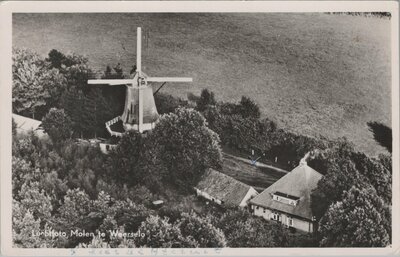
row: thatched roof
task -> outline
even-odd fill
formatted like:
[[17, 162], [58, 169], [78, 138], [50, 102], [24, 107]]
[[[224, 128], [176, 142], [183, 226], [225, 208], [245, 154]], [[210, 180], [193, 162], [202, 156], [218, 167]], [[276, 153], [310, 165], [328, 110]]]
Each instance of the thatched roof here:
[[250, 186], [235, 179], [227, 175], [210, 168], [206, 170], [206, 171], [201, 178], [196, 188], [204, 192], [205, 192], [211, 196], [224, 202], [225, 205], [229, 205], [238, 206], [242, 201], [251, 187]]
[[[313, 189], [317, 187], [317, 183], [323, 176], [305, 163], [299, 165], [289, 173], [281, 178], [250, 201], [250, 203], [259, 206], [284, 212], [311, 220], [312, 219], [311, 202], [311, 193]], [[299, 198], [299, 203], [295, 206], [274, 200], [272, 195], [278, 193], [278, 195], [283, 194]]]

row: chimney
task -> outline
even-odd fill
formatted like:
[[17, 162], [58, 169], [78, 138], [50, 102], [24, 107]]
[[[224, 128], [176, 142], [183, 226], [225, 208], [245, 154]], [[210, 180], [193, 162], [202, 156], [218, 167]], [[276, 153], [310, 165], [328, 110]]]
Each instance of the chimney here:
[[307, 152], [304, 157], [300, 160], [299, 165], [307, 165], [307, 160], [309, 157], [310, 156], [310, 152]]

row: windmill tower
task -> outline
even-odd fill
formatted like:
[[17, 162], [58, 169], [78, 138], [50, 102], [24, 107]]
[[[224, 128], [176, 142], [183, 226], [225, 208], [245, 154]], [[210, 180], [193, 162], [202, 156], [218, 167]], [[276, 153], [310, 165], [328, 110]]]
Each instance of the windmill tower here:
[[114, 118], [110, 121], [106, 122], [106, 127], [112, 136], [121, 136], [124, 134], [110, 130], [110, 126], [122, 119], [122, 121], [125, 131], [132, 130], [136, 130], [141, 133], [154, 128], [156, 122], [159, 116], [155, 104], [152, 87], [148, 85], [148, 82], [160, 82], [164, 83], [162, 86], [167, 82], [192, 82], [192, 78], [180, 77], [149, 77], [142, 71], [141, 62], [141, 36], [142, 32], [140, 26], [137, 29], [137, 46], [136, 65], [137, 69], [135, 73], [133, 73], [129, 79], [110, 79], [88, 80], [88, 84], [99, 84], [103, 85], [106, 84], [111, 86], [120, 85], [126, 85], [126, 94], [124, 111], [122, 115]]

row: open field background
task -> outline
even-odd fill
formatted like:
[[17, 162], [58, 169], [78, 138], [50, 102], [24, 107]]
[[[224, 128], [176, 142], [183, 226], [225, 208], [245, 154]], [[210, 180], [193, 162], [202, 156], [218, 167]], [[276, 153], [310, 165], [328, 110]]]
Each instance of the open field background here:
[[358, 149], [372, 155], [385, 151], [375, 143], [366, 125], [366, 121], [375, 120], [390, 125], [390, 96], [391, 80], [390, 57], [390, 20], [386, 19], [311, 13], [307, 14], [14, 14], [13, 19], [13, 45], [17, 47], [27, 47], [45, 56], [52, 49], [86, 55], [95, 71], [103, 71], [107, 64], [114, 65], [120, 62], [125, 71], [129, 71], [135, 61], [136, 43], [136, 27], [141, 25], [149, 37], [143, 40], [143, 70], [151, 76], [191, 76], [195, 81], [189, 85], [172, 85], [162, 88], [164, 92], [183, 97], [189, 92], [198, 93], [205, 87], [214, 91], [219, 100], [236, 101], [243, 95], [250, 97], [260, 105], [263, 114], [277, 122], [279, 126], [307, 135], [322, 135], [331, 138], [345, 136], [356, 145]]

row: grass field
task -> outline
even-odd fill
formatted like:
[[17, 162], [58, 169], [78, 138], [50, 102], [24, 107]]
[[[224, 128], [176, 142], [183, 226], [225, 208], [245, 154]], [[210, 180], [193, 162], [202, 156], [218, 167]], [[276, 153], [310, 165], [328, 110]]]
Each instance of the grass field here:
[[236, 159], [224, 154], [223, 159], [223, 167], [221, 171], [226, 174], [244, 183], [254, 187], [259, 193], [271, 185], [275, 182], [287, 173], [278, 172], [274, 170], [266, 168], [262, 168], [256, 167], [242, 161]]
[[365, 122], [372, 120], [380, 121], [390, 125], [391, 60], [390, 55], [390, 20], [385, 19], [312, 13], [306, 14], [240, 14], [13, 14], [13, 46], [31, 48], [44, 56], [53, 48], [64, 51], [87, 55], [94, 70], [102, 71], [107, 64], [116, 65], [119, 61], [126, 72], [135, 63], [136, 27], [141, 26], [148, 37], [143, 40], [143, 70], [151, 76], [191, 76], [195, 81], [189, 85], [170, 85], [164, 88], [164, 92], [183, 97], [189, 92], [198, 93], [205, 87], [214, 91], [219, 100], [236, 101], [243, 95], [249, 96], [259, 104], [264, 115], [274, 120], [282, 127], [308, 135], [321, 135], [331, 138], [345, 136], [361, 150], [373, 156], [383, 151], [373, 140]]

